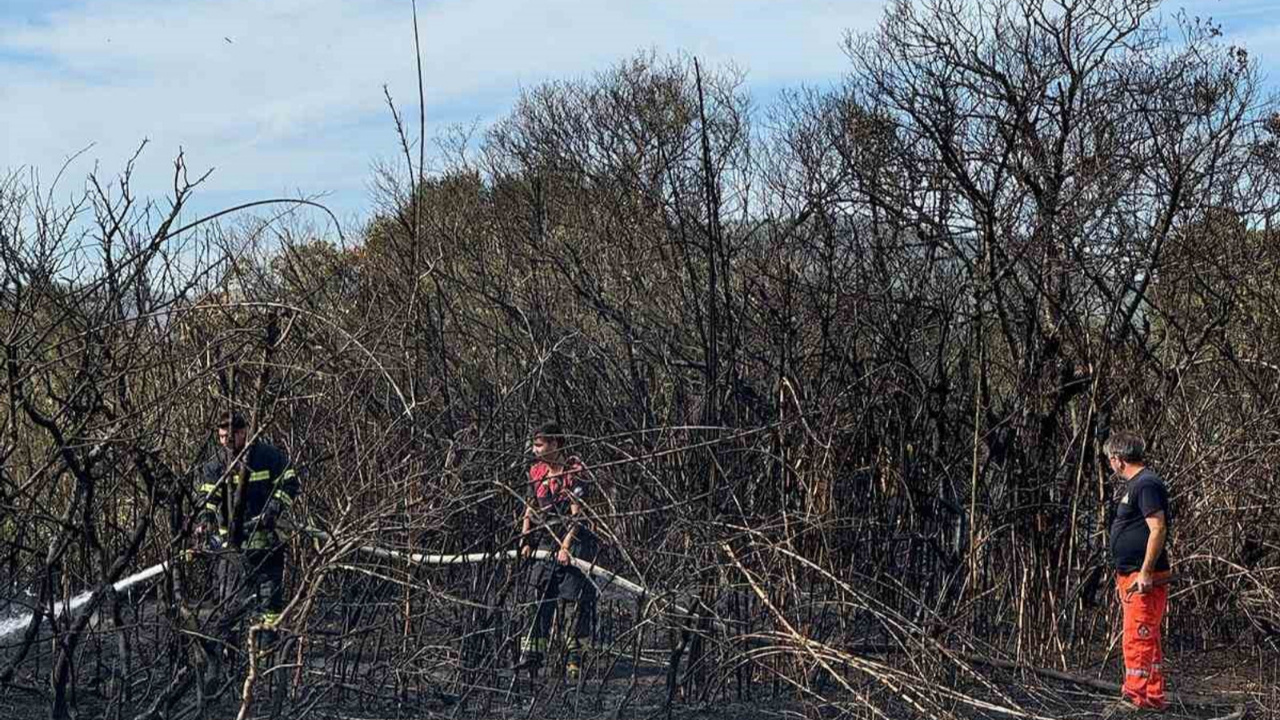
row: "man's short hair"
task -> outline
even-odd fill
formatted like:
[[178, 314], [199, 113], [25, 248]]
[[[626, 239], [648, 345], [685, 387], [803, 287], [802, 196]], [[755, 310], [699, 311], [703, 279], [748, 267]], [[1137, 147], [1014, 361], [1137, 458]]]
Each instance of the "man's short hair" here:
[[247, 428], [248, 424], [244, 416], [236, 410], [220, 415], [216, 426], [220, 429], [240, 429]]
[[1135, 433], [1128, 431], [1120, 431], [1111, 435], [1104, 445], [1104, 451], [1109, 457], [1114, 456], [1127, 463], [1141, 463], [1145, 458], [1146, 445], [1143, 439]]
[[560, 425], [553, 421], [549, 421], [543, 423], [536, 428], [532, 436], [534, 439], [541, 438], [563, 444], [564, 440], [564, 433]]

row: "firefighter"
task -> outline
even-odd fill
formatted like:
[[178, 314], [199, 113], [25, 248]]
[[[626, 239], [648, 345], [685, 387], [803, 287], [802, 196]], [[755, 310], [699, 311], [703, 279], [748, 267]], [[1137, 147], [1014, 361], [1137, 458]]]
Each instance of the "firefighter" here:
[[[235, 627], [246, 618], [252, 622], [260, 647], [269, 647], [276, 639], [275, 626], [284, 607], [285, 548], [276, 531], [277, 520], [293, 505], [300, 491], [299, 479], [285, 454], [262, 440], [249, 441], [249, 425], [241, 414], [235, 411], [218, 418], [217, 433], [220, 447], [214, 458], [203, 466], [197, 495], [199, 505], [195, 533], [197, 543], [217, 553], [216, 579], [220, 601], [214, 637], [218, 643], [231, 643]], [[209, 654], [214, 665], [212, 676], [216, 677], [222, 653], [215, 647]]]
[[536, 673], [544, 662], [553, 619], [559, 604], [561, 621], [569, 626], [566, 671], [570, 679], [577, 679], [583, 666], [585, 653], [589, 648], [595, 621], [597, 589], [588, 576], [572, 563], [573, 559], [594, 562], [598, 544], [587, 520], [584, 508], [591, 490], [588, 474], [579, 458], [564, 454], [564, 432], [554, 423], [546, 423], [537, 429], [531, 440], [535, 461], [528, 471], [529, 496], [522, 522], [522, 557], [529, 558], [535, 549], [547, 551], [551, 557], [535, 564], [531, 578], [539, 598], [535, 618], [529, 633], [523, 640], [521, 658], [514, 668]]

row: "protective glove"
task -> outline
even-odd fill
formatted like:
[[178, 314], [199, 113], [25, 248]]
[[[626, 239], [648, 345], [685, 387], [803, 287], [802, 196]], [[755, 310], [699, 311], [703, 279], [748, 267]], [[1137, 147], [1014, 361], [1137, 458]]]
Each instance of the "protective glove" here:
[[267, 531], [275, 529], [276, 523], [283, 510], [281, 503], [273, 497], [265, 506], [263, 510], [255, 520], [255, 530], [263, 530]]
[[223, 541], [220, 535], [216, 532], [214, 523], [208, 521], [202, 520], [195, 525], [193, 529], [193, 537], [195, 545], [204, 549], [204, 550], [216, 552], [223, 548]]

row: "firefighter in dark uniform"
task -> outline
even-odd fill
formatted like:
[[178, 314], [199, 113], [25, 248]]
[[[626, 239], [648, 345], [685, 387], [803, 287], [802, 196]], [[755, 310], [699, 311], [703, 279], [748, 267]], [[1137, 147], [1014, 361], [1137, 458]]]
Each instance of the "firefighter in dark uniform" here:
[[571, 562], [575, 559], [593, 563], [599, 549], [584, 508], [592, 489], [588, 474], [580, 460], [563, 452], [564, 435], [558, 425], [547, 422], [535, 432], [531, 443], [536, 461], [529, 470], [529, 495], [522, 523], [522, 556], [530, 558], [535, 548], [546, 552], [550, 557], [534, 565], [532, 580], [540, 599], [530, 633], [523, 639], [521, 659], [514, 668], [535, 673], [543, 664], [557, 606], [563, 623], [568, 626], [566, 671], [571, 679], [577, 679], [590, 645], [596, 614], [597, 589], [589, 577]]
[[[300, 491], [299, 479], [285, 454], [264, 441], [248, 442], [248, 424], [241, 414], [233, 412], [220, 417], [217, 430], [220, 448], [214, 459], [203, 466], [197, 495], [200, 504], [195, 537], [218, 557], [216, 574], [220, 604], [216, 614], [215, 640], [223, 643], [231, 642], [236, 625], [247, 618], [253, 623], [260, 647], [267, 647], [275, 641], [275, 626], [284, 607], [284, 582], [285, 548], [276, 531], [276, 523], [294, 502]], [[216, 670], [221, 652], [210, 652]]]

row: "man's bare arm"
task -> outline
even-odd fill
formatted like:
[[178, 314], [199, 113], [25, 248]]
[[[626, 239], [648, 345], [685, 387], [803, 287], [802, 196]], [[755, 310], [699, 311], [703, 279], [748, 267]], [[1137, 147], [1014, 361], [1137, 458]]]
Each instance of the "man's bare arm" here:
[[575, 521], [570, 522], [568, 531], [565, 535], [561, 542], [560, 550], [565, 557], [560, 558], [563, 564], [570, 555], [572, 543], [577, 531], [577, 521], [582, 509], [576, 500], [570, 502], [570, 514]]
[[1148, 573], [1153, 572], [1162, 550], [1167, 532], [1167, 524], [1164, 511], [1157, 511], [1145, 519], [1149, 529], [1149, 537], [1147, 542], [1143, 564], [1141, 570]]
[[1150, 531], [1145, 551], [1144, 560], [1137, 581], [1132, 587], [1133, 592], [1144, 593], [1154, 587], [1154, 582], [1151, 576], [1158, 561], [1167, 535], [1167, 523], [1164, 511], [1158, 511], [1144, 518]]

